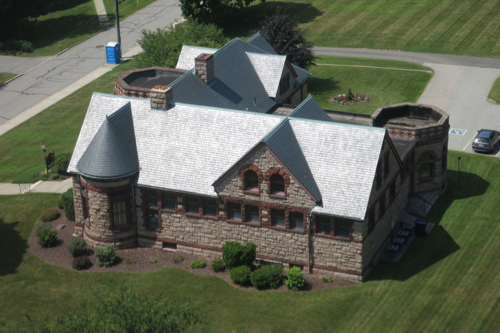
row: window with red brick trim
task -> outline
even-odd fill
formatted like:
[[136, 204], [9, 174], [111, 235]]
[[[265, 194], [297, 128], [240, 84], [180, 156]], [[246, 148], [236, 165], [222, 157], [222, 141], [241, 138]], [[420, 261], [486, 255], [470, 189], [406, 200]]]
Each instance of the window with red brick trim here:
[[257, 173], [252, 170], [247, 170], [244, 174], [244, 190], [247, 191], [258, 191], [259, 189], [259, 182]]
[[131, 209], [130, 198], [128, 193], [122, 193], [120, 194], [114, 194], [110, 202], [111, 223], [111, 228], [114, 229], [128, 228], [131, 224]]
[[270, 179], [271, 190], [271, 194], [285, 195], [285, 190], [284, 179], [281, 175], [277, 174], [273, 174]]
[[257, 206], [250, 205], [246, 205], [245, 208], [245, 222], [260, 222], [260, 218], [259, 207]]
[[320, 235], [331, 236], [341, 238], [346, 238], [350, 239], [352, 235], [351, 228], [352, 230], [352, 221], [347, 219], [337, 218], [330, 216], [318, 215], [314, 215], [314, 231], [316, 235]]

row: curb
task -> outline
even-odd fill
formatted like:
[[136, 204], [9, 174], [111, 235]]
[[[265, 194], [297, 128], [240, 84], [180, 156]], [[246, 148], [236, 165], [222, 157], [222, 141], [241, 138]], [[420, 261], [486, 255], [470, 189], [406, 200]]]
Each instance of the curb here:
[[13, 81], [18, 78], [22, 76], [28, 72], [24, 72], [26, 73], [19, 74], [13, 78], [8, 80], [8, 81], [5, 82], [1, 84], [0, 85], [1, 88], [3, 86], [6, 85], [12, 81]]

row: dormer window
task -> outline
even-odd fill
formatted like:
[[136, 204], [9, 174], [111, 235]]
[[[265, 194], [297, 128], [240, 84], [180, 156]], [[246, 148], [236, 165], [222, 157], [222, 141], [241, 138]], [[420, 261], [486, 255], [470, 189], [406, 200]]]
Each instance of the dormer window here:
[[285, 188], [284, 179], [281, 175], [277, 174], [273, 174], [270, 179], [271, 193], [272, 194], [285, 195]]
[[258, 191], [258, 185], [259, 185], [257, 173], [251, 170], [247, 170], [244, 175], [244, 190], [247, 191]]

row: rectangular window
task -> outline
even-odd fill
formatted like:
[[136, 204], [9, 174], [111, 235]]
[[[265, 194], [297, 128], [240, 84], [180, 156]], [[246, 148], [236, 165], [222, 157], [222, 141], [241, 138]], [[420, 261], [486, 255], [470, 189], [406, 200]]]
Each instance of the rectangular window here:
[[272, 209], [272, 226], [286, 227], [285, 226], [285, 212], [284, 210]]
[[148, 227], [153, 228], [158, 228], [159, 226], [159, 217], [158, 210], [153, 208], [154, 209], [148, 209], [148, 214], [147, 219]]
[[370, 234], [373, 230], [375, 226], [375, 222], [374, 209], [372, 209], [367, 216], [368, 222], [368, 234]]
[[390, 157], [389, 152], [387, 152], [384, 157], [384, 177], [385, 179], [388, 175], [389, 177], [390, 169]]
[[148, 208], [149, 207], [158, 207], [158, 192], [154, 191], [147, 191], [147, 196], [146, 200]]
[[259, 207], [257, 206], [253, 206], [247, 205], [245, 208], [245, 221], [248, 222], [260, 222], [259, 209]]
[[298, 229], [303, 230], [304, 228], [303, 218], [304, 218], [303, 214], [298, 212], [291, 212], [290, 215], [290, 228], [293, 229]]
[[330, 235], [330, 219], [329, 217], [319, 216], [317, 217], [316, 232], [317, 234], [321, 234]]
[[350, 233], [351, 223], [348, 221], [340, 218], [336, 218], [335, 221], [335, 236], [348, 238], [350, 237]]
[[228, 204], [228, 219], [231, 220], [237, 221], [241, 221], [241, 204], [237, 203], [233, 203], [231, 202], [229, 203]]
[[214, 199], [204, 199], [204, 215], [211, 216], [215, 216], [217, 215], [216, 200]]
[[381, 200], [380, 198], [379, 207], [379, 218], [383, 216], [385, 213], [385, 193], [383, 193]]
[[197, 198], [191, 197], [187, 197], [186, 200], [186, 212], [188, 213], [199, 214], [199, 199]]
[[118, 202], [113, 202], [113, 208], [114, 226], [126, 226], [127, 224], [126, 201], [116, 201]]
[[395, 181], [391, 184], [390, 189], [390, 190], [389, 194], [390, 192], [389, 199], [390, 203], [391, 203], [395, 200], [396, 194], [396, 183]]
[[382, 183], [382, 168], [380, 162], [379, 163], [378, 167], [377, 165], [376, 176], [376, 188], [379, 189], [381, 187]]
[[87, 191], [86, 189], [82, 189], [81, 192], [83, 204], [83, 215], [84, 219], [89, 219], [90, 216], [89, 211], [89, 203]]
[[163, 193], [162, 196], [162, 209], [168, 210], [171, 211], [175, 211], [175, 204], [176, 198], [174, 194]]

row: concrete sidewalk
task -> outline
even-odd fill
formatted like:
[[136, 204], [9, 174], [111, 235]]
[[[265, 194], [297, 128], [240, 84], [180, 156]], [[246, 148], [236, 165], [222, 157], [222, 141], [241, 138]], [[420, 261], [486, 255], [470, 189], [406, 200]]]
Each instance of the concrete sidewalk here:
[[0, 183], [0, 195], [16, 195], [28, 193], [63, 193], [72, 187], [72, 178], [69, 178], [63, 181], [39, 181], [33, 184], [29, 184], [29, 187], [25, 184], [20, 184]]

